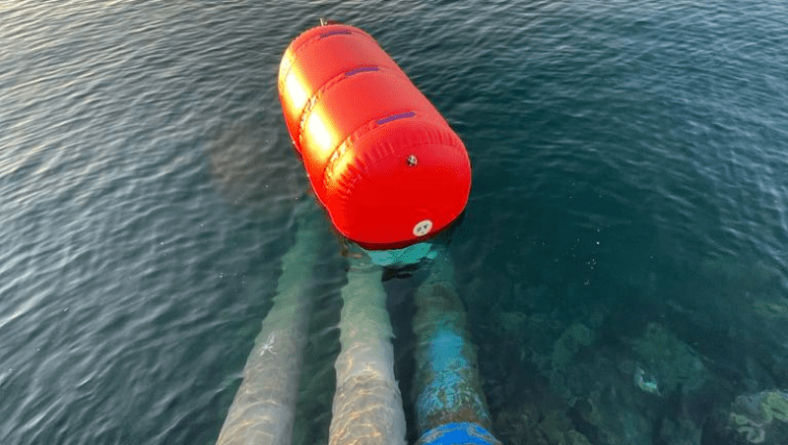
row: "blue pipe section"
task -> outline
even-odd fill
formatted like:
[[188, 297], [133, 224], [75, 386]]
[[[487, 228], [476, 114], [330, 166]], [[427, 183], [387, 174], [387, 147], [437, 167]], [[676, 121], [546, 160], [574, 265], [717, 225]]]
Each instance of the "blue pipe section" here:
[[466, 311], [453, 285], [453, 266], [446, 247], [435, 247], [436, 254], [431, 262], [429, 275], [415, 293], [416, 312], [412, 326], [417, 339], [416, 352], [416, 417], [421, 437], [417, 445], [502, 445], [489, 431], [492, 422], [479, 377], [476, 350], [467, 331]]
[[460, 422], [458, 423], [451, 423], [439, 426], [423, 434], [417, 445], [493, 445], [499, 443], [490, 432], [478, 425], [466, 422]]
[[[416, 401], [416, 411], [422, 424], [425, 428], [434, 423], [433, 418], [442, 418], [454, 420], [471, 420], [487, 425], [490, 421], [485, 399], [477, 379], [474, 346], [469, 344], [463, 336], [443, 325], [432, 331], [429, 338], [420, 345], [418, 357], [424, 361], [418, 364], [420, 389]], [[435, 324], [443, 324], [438, 319]]]

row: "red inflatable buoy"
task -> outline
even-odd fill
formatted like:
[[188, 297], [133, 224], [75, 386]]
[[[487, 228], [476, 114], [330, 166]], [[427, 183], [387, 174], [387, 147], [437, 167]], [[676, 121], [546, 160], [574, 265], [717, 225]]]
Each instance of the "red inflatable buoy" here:
[[296, 38], [286, 50], [279, 69], [279, 94], [287, 127], [297, 150], [300, 154], [314, 191], [340, 233], [367, 249], [389, 249], [403, 247], [423, 240], [439, 232], [459, 216], [467, 204], [471, 183], [470, 161], [464, 145], [437, 110], [371, 36], [357, 28], [344, 25], [326, 25], [310, 29]]

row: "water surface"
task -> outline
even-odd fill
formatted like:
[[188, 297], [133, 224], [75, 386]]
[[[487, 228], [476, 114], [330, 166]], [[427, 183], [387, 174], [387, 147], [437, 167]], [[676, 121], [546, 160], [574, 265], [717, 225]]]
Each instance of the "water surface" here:
[[[788, 389], [788, 288], [785, 247], [788, 243], [788, 33], [788, 10], [778, 1], [455, 2], [451, 1], [288, 2], [216, 1], [0, 1], [0, 410], [0, 441], [4, 444], [212, 444], [240, 381], [242, 367], [274, 295], [281, 257], [292, 241], [294, 205], [306, 197], [307, 182], [286, 134], [276, 93], [276, 74], [281, 55], [292, 38], [325, 17], [361, 27], [373, 35], [435, 104], [465, 141], [473, 163], [473, 188], [464, 223], [452, 241], [460, 294], [466, 303], [497, 435], [507, 443], [559, 443], [584, 437], [594, 444], [739, 443], [745, 439], [725, 424], [737, 397]], [[314, 445], [326, 441], [330, 406], [343, 261], [336, 248], [327, 245], [307, 356], [308, 376], [302, 383], [297, 442]], [[409, 389], [411, 277], [388, 280], [400, 382]], [[659, 383], [659, 395], [643, 390], [638, 374]], [[781, 431], [770, 425], [766, 443], [777, 443]], [[403, 391], [408, 410], [413, 395]]]

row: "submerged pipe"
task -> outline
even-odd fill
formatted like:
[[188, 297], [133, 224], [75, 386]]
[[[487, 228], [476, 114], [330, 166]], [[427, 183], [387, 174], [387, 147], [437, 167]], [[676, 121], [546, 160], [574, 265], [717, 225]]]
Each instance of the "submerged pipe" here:
[[294, 246], [282, 257], [282, 273], [279, 279], [274, 304], [262, 324], [262, 329], [248, 358], [243, 373], [243, 381], [237, 392], [217, 441], [217, 445], [291, 445], [295, 406], [302, 361], [302, 352], [307, 339], [307, 326], [311, 308], [309, 292], [311, 272], [318, 259], [318, 246], [329, 234], [314, 202], [309, 198], [296, 212], [297, 228]]
[[420, 434], [419, 445], [456, 445], [465, 444], [488, 445], [501, 445], [490, 432], [491, 419], [479, 376], [475, 346], [471, 343], [467, 328], [466, 312], [453, 284], [454, 269], [447, 249], [443, 248], [433, 261], [429, 276], [421, 285], [415, 295], [416, 313], [414, 317], [413, 327], [417, 342], [416, 351], [416, 416]]
[[386, 294], [382, 284], [382, 268], [373, 264], [366, 258], [352, 258], [347, 276], [348, 281], [341, 291], [343, 302], [340, 325], [340, 340], [342, 348], [335, 365], [337, 378], [329, 435], [329, 445], [405, 445], [406, 427], [400, 392], [393, 370], [392, 328], [385, 304]]

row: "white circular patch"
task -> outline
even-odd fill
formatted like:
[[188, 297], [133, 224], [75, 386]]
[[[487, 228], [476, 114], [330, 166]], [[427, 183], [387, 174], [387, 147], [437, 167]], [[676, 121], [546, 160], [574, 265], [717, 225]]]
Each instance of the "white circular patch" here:
[[432, 228], [433, 224], [431, 220], [427, 219], [416, 224], [413, 229], [413, 234], [419, 237], [423, 236], [429, 233]]

